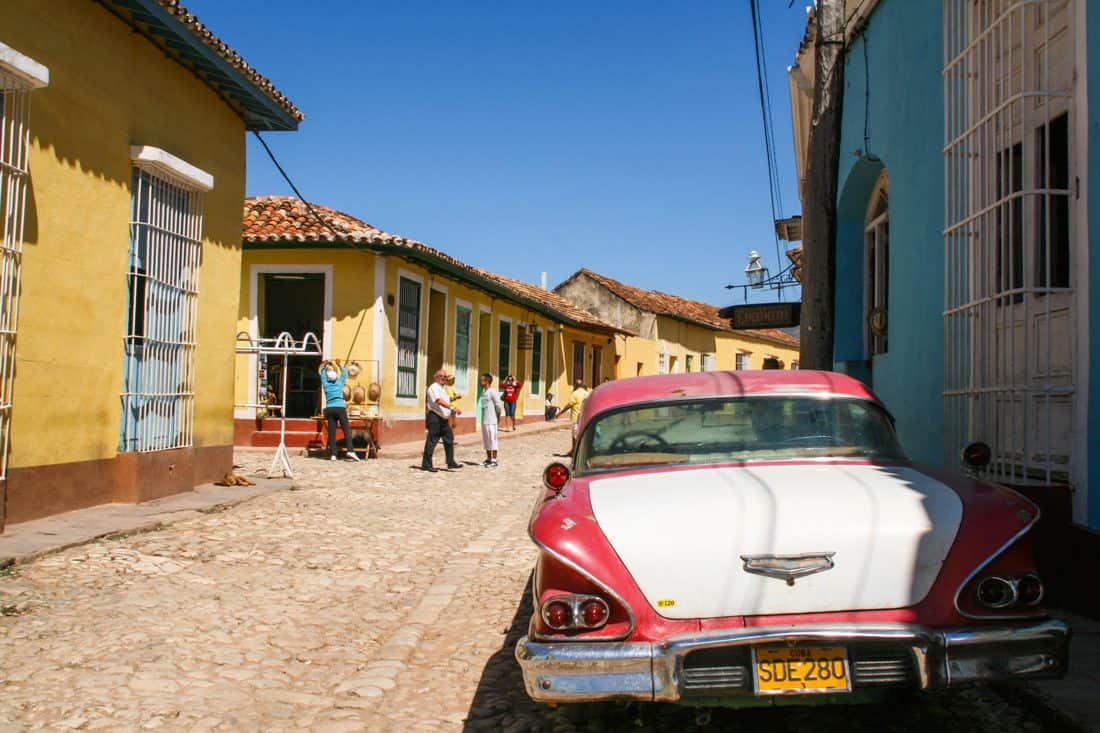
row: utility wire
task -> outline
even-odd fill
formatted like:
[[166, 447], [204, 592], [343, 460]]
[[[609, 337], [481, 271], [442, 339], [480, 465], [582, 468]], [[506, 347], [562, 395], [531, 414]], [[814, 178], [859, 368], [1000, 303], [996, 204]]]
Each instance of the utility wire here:
[[772, 219], [771, 226], [774, 240], [777, 266], [782, 264], [778, 233], [775, 230], [775, 221], [781, 218], [779, 204], [780, 193], [776, 160], [774, 149], [774, 132], [770, 122], [771, 118], [766, 78], [763, 68], [763, 35], [756, 0], [749, 0], [754, 45], [758, 92], [765, 143], [765, 148]]

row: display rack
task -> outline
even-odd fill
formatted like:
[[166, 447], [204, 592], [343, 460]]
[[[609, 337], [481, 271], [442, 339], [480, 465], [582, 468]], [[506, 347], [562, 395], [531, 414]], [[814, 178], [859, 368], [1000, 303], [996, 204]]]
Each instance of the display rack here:
[[[286, 445], [286, 426], [288, 361], [291, 356], [323, 356], [321, 343], [315, 333], [307, 332], [301, 340], [296, 340], [289, 332], [283, 332], [274, 338], [254, 338], [246, 332], [239, 332], [236, 337], [237, 344], [236, 353], [240, 355], [254, 355], [268, 357], [282, 357], [280, 400], [279, 408], [280, 434], [279, 444], [268, 474], [269, 479], [280, 470], [283, 477], [294, 478]], [[236, 407], [260, 409], [269, 409], [273, 406], [269, 402], [259, 402], [253, 403], [237, 403]], [[252, 375], [252, 379], [258, 379], [258, 375]], [[262, 360], [257, 359], [257, 365]]]

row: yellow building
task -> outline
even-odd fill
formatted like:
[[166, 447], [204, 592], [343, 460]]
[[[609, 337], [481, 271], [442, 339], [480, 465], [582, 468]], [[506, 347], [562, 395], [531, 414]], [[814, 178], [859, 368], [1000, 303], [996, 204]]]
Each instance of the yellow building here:
[[582, 268], [555, 288], [555, 292], [605, 321], [633, 333], [621, 339], [617, 377], [704, 371], [764, 368], [768, 359], [782, 368], [797, 368], [799, 355], [799, 339], [778, 329], [732, 330], [727, 320], [718, 316], [719, 307], [656, 291], [643, 290]]
[[232, 368], [240, 250], [240, 208], [244, 195], [246, 130], [295, 130], [302, 115], [264, 79], [194, 19], [166, 0], [8, 0], [0, 4], [0, 203], [4, 268], [0, 283], [0, 452], [4, 468], [0, 485], [0, 526], [101, 503], [139, 501], [189, 489], [232, 468]]
[[[598, 383], [614, 375], [616, 345], [629, 335], [543, 288], [470, 266], [424, 244], [387, 233], [346, 214], [294, 198], [270, 196], [248, 199], [245, 205], [238, 330], [253, 339], [272, 338], [285, 331], [299, 340], [312, 331], [323, 343], [323, 357], [357, 363], [362, 369], [361, 383], [380, 385], [379, 403], [348, 407], [381, 416], [383, 444], [424, 437], [425, 392], [434, 372], [441, 367], [455, 374], [461, 409], [458, 432], [475, 430], [479, 373], [490, 372], [496, 380], [511, 373], [524, 383], [516, 420], [543, 420], [546, 394], [569, 395], [572, 379]], [[321, 411], [318, 370], [321, 357], [291, 357], [287, 377], [287, 419], [293, 419], [287, 445], [304, 446], [318, 433], [314, 417]], [[263, 370], [257, 356], [240, 355], [236, 367], [236, 404], [257, 404]], [[277, 426], [257, 422], [254, 408], [237, 408], [237, 444], [271, 445], [277, 442]]]

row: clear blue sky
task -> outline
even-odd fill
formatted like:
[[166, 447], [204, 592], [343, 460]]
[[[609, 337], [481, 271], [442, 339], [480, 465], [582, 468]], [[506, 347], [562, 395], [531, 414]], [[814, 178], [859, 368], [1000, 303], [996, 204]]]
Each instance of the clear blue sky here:
[[[741, 300], [723, 285], [742, 282], [749, 249], [758, 249], [777, 272], [747, 0], [556, 2], [339, 2], [187, 0], [184, 5], [279, 87], [307, 116], [297, 133], [267, 133], [268, 141], [307, 199], [350, 213], [382, 229], [425, 242], [471, 264], [535, 283], [545, 270], [551, 287], [582, 266], [640, 287], [657, 289], [717, 304]], [[798, 213], [786, 74], [804, 29], [806, 0], [760, 0], [785, 215]], [[249, 140], [247, 194], [291, 193], [258, 145]]]

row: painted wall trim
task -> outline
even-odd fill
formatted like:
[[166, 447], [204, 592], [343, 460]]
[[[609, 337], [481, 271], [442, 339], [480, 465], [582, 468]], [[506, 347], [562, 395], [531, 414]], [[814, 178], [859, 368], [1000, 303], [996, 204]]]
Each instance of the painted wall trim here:
[[160, 148], [146, 145], [131, 145], [130, 153], [133, 164], [156, 175], [170, 179], [182, 187], [192, 190], [207, 192], [213, 189], [214, 185], [213, 175]]
[[49, 85], [49, 71], [47, 67], [37, 62], [31, 58], [0, 42], [0, 73], [15, 77], [25, 84], [30, 89], [39, 89]]
[[384, 358], [384, 352], [386, 325], [385, 305], [386, 283], [386, 257], [380, 254], [375, 254], [373, 322], [372, 331], [372, 358], [378, 365], [379, 378], [381, 378], [381, 369]]

